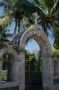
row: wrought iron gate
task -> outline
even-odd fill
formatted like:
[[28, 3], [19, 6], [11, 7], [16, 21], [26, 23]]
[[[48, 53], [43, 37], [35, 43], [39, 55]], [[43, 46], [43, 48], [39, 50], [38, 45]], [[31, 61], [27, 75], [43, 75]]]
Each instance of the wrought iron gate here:
[[40, 61], [31, 60], [33, 61], [26, 60], [26, 65], [25, 63], [26, 67], [25, 65], [26, 69], [25, 74], [25, 90], [42, 90], [42, 71], [40, 66], [39, 68], [40, 64]]

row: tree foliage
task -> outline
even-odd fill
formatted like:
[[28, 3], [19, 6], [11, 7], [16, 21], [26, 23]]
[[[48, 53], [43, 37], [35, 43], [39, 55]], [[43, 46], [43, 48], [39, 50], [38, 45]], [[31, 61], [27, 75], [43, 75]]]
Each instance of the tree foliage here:
[[[5, 16], [6, 15], [12, 17], [15, 21], [15, 28], [14, 33], [16, 33], [16, 30], [19, 34], [20, 30], [20, 23], [24, 16], [25, 16], [25, 20], [27, 16], [28, 20], [28, 22], [31, 22], [31, 17], [32, 13], [36, 11], [36, 7], [30, 2], [26, 0], [2, 0], [4, 1], [0, 2], [0, 5], [4, 7]], [[25, 21], [25, 23], [26, 23], [26, 22]], [[17, 29], [18, 29], [18, 30], [17, 31]]]
[[58, 14], [59, 16], [59, 7], [58, 6], [59, 0], [50, 0], [52, 1], [48, 0], [37, 0], [36, 4], [35, 4], [39, 9], [38, 13], [39, 17], [38, 23], [40, 23], [44, 29], [44, 30], [48, 36], [48, 32], [47, 32], [49, 28], [50, 30], [52, 26], [54, 29], [54, 25], [56, 28], [58, 24], [59, 27], [58, 23], [59, 19]]
[[33, 54], [29, 53], [26, 52], [25, 54], [25, 58], [26, 62], [25, 60], [26, 64], [26, 69], [29, 73], [29, 71], [33, 71], [40, 72], [41, 64], [42, 66], [41, 59], [37, 60], [34, 54], [32, 53]]
[[59, 55], [59, 49], [56, 49], [52, 51], [53, 53]]
[[57, 48], [59, 48], [58, 45], [59, 47], [59, 40], [58, 42], [59, 36], [58, 37], [59, 30], [58, 32], [59, 24], [59, 0], [50, 0], [52, 1], [48, 0], [33, 0], [33, 2], [31, 2], [27, 0], [3, 0], [1, 1], [0, 2], [0, 6], [4, 7], [4, 15], [1, 19], [0, 17], [0, 25], [7, 25], [14, 20], [15, 21], [15, 25], [14, 34], [20, 34], [20, 24], [21, 22], [27, 26], [30, 26], [33, 22], [32, 14], [36, 12], [37, 12], [39, 17], [38, 20], [38, 24], [41, 24], [46, 34], [48, 35], [48, 29], [52, 30], [51, 29], [51, 26], [53, 28], [54, 36], [55, 37], [54, 46]]

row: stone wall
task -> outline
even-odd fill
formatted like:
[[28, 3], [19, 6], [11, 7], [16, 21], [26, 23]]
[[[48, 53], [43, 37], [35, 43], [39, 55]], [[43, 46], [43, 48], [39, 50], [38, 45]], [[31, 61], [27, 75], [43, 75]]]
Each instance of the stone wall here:
[[[42, 55], [42, 78], [43, 86], [43, 90], [52, 90], [53, 86], [53, 66], [51, 53], [51, 49], [52, 49], [48, 39], [42, 28], [39, 26], [34, 26], [30, 28], [24, 32], [20, 39], [19, 45], [20, 43], [19, 47], [19, 51], [18, 55], [16, 51], [14, 50], [16, 49], [13, 49], [11, 45], [8, 45], [8, 47], [4, 49], [4, 47], [0, 52], [0, 88], [2, 88], [2, 90], [5, 88], [6, 89], [10, 87], [11, 88], [12, 87], [16, 87], [14, 86], [18, 87], [19, 85], [19, 90], [25, 90], [25, 50], [24, 52], [25, 47], [24, 49], [27, 40], [29, 39], [27, 38], [33, 37], [34, 37], [34, 38], [40, 46], [41, 50], [41, 55], [42, 53], [41, 57]], [[10, 73], [12, 78], [14, 82], [10, 82], [4, 83], [1, 82], [1, 76], [2, 64], [3, 60], [2, 57], [5, 52], [7, 52], [11, 53], [14, 57], [12, 60], [12, 68], [11, 73]]]

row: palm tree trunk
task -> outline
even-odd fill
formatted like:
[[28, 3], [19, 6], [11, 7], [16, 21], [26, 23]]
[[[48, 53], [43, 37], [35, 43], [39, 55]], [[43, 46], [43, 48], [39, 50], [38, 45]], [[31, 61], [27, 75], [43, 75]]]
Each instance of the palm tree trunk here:
[[17, 19], [15, 19], [15, 25], [14, 34], [16, 35], [17, 23]]
[[20, 34], [20, 23], [18, 19], [15, 19], [15, 25], [14, 34], [16, 35]]
[[20, 22], [18, 18], [18, 34], [20, 34]]

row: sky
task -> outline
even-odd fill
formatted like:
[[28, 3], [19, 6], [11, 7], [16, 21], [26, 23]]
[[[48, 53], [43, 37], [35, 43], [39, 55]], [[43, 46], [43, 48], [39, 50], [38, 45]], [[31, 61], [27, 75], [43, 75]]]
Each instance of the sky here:
[[25, 47], [26, 50], [32, 53], [35, 49], [37, 52], [40, 50], [39, 46], [35, 40], [33, 39], [31, 39], [31, 41], [30, 39]]
[[4, 8], [0, 7], [0, 16], [2, 16], [4, 12], [3, 13], [3, 9]]
[[[39, 46], [36, 41], [32, 39], [31, 41], [30, 39], [25, 47], [25, 49], [32, 53], [34, 50], [35, 49], [37, 51], [39, 51]], [[8, 28], [10, 31], [8, 32], [13, 33], [14, 31], [15, 23], [13, 21], [11, 25], [10, 24]], [[48, 37], [51, 44], [51, 47], [53, 43], [53, 39], [51, 31], [49, 30], [50, 35]], [[4, 14], [3, 9], [1, 6], [0, 11], [0, 16], [2, 16]]]

